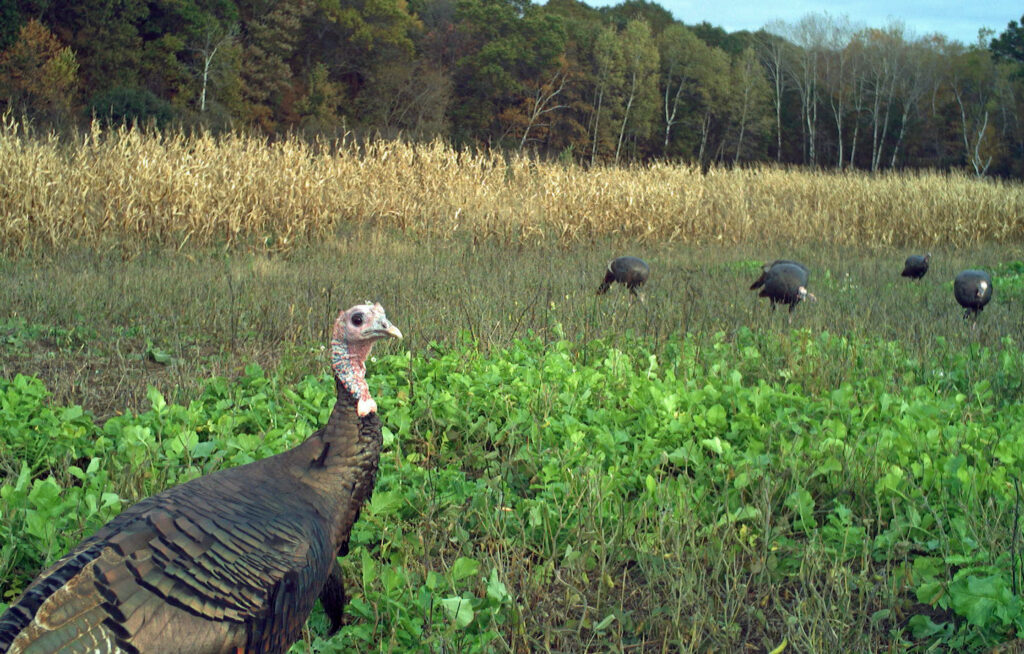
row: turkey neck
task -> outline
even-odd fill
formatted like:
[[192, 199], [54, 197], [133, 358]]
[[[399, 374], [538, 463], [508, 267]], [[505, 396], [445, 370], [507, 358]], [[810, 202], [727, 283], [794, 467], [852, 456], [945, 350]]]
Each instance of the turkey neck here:
[[380, 422], [376, 412], [360, 417], [357, 411], [357, 400], [342, 381], [336, 378], [337, 400], [326, 425], [297, 447], [281, 455], [287, 461], [280, 461], [298, 480], [314, 491], [317, 498], [316, 509], [330, 521], [335, 550], [348, 540], [349, 533], [363, 503], [369, 497], [375, 482], [382, 442]]

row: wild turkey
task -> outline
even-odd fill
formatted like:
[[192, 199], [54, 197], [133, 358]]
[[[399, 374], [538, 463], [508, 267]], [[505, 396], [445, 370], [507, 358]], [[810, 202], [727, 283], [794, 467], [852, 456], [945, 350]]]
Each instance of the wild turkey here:
[[905, 262], [905, 266], [900, 276], [911, 278], [919, 281], [928, 272], [931, 253], [928, 253], [923, 256], [919, 255], [911, 255], [906, 258]]
[[293, 449], [259, 461], [210, 474], [154, 495], [130, 507], [41, 574], [0, 619], [0, 652], [233, 652], [274, 653], [286, 651], [298, 638], [316, 599], [321, 593], [332, 624], [340, 617], [344, 596], [336, 556], [346, 550], [351, 528], [374, 485], [381, 448], [381, 425], [365, 379], [365, 362], [375, 341], [387, 337], [401, 338], [401, 332], [389, 322], [380, 304], [363, 304], [341, 312], [334, 326], [330, 348], [338, 398], [326, 425]]
[[647, 263], [639, 258], [631, 256], [623, 256], [613, 260], [608, 264], [605, 276], [597, 291], [598, 295], [606, 293], [612, 284], [617, 282], [625, 285], [633, 296], [643, 298], [638, 294], [637, 289], [645, 284], [650, 274], [650, 269]]
[[759, 296], [769, 298], [773, 311], [776, 303], [788, 304], [790, 312], [794, 310], [797, 304], [806, 299], [816, 302], [816, 297], [807, 291], [807, 286], [809, 278], [809, 271], [803, 264], [789, 260], [776, 260], [762, 266], [762, 275], [750, 286], [750, 290], [761, 288]]
[[990, 277], [985, 271], [969, 269], [961, 272], [955, 278], [953, 288], [955, 297], [960, 305], [964, 308], [964, 319], [971, 317], [977, 318], [977, 314], [982, 311], [993, 295], [993, 285]]

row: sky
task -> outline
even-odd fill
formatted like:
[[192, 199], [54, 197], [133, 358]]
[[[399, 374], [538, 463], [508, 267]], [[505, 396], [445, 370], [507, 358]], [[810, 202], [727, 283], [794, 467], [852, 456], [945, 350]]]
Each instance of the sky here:
[[[828, 14], [834, 17], [848, 17], [853, 24], [865, 27], [886, 27], [894, 20], [902, 21], [905, 27], [904, 37], [920, 37], [936, 32], [968, 45], [976, 43], [979, 29], [985, 27], [995, 30], [995, 35], [1002, 33], [1011, 19], [1020, 22], [1024, 9], [1021, 3], [1004, 0], [833, 0], [790, 0], [783, 2], [762, 0], [651, 0], [668, 10], [677, 20], [689, 25], [707, 22], [731, 32], [742, 30], [756, 30], [775, 20], [793, 24], [808, 14]], [[583, 0], [587, 5], [598, 7], [619, 4], [621, 0]]]

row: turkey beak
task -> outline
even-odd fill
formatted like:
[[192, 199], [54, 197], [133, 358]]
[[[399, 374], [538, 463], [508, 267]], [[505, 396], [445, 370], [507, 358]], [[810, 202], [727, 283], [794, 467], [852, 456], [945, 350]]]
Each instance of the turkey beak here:
[[386, 326], [382, 335], [394, 338], [401, 340], [403, 336], [400, 330], [395, 326], [385, 320]]
[[387, 319], [383, 311], [381, 309], [376, 315], [373, 323], [365, 332], [368, 337], [377, 339], [386, 337], [395, 338], [401, 340], [403, 336], [400, 330]]

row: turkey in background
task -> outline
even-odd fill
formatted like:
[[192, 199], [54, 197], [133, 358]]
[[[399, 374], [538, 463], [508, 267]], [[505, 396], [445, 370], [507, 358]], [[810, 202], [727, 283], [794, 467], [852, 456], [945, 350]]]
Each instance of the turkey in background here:
[[643, 297], [636, 289], [643, 286], [649, 277], [650, 269], [647, 263], [639, 258], [631, 256], [624, 256], [612, 260], [607, 267], [604, 279], [597, 290], [597, 294], [601, 295], [607, 292], [613, 283], [621, 283], [627, 287], [632, 296], [637, 297], [642, 301]]
[[911, 255], [906, 258], [904, 268], [900, 276], [911, 278], [918, 282], [928, 272], [931, 255], [931, 252], [924, 255]]
[[816, 297], [807, 290], [809, 272], [805, 265], [795, 261], [781, 259], [762, 265], [762, 275], [750, 286], [750, 290], [760, 289], [759, 297], [768, 297], [774, 311], [776, 302], [789, 305], [789, 310], [791, 314], [797, 304], [805, 300], [816, 301]]
[[993, 295], [993, 287], [991, 278], [985, 271], [973, 269], [963, 271], [956, 276], [953, 288], [955, 298], [964, 310], [964, 319], [972, 318], [977, 319], [978, 313], [982, 311], [991, 299]]

